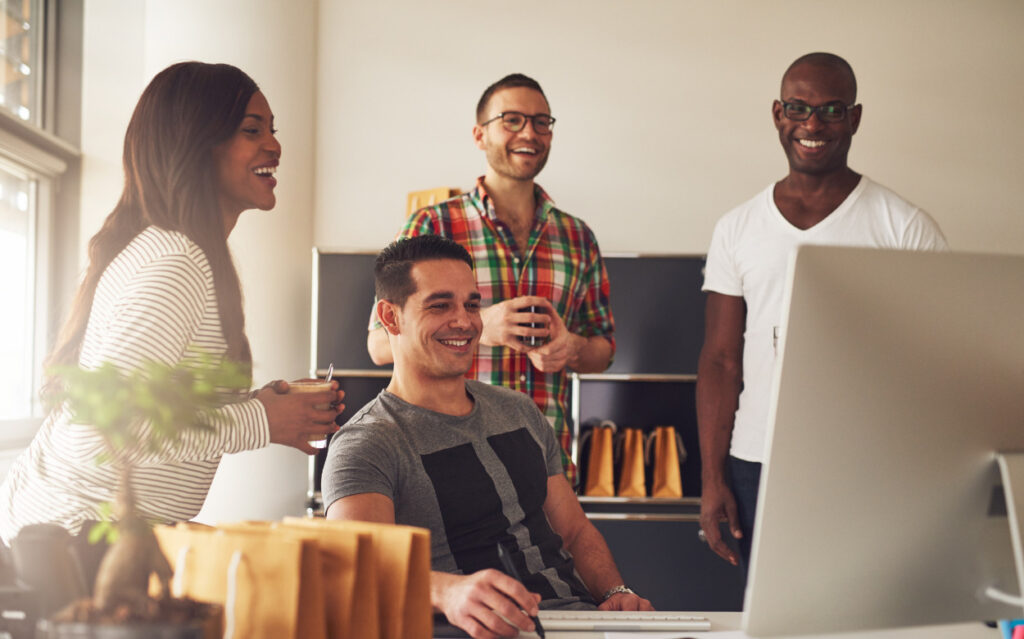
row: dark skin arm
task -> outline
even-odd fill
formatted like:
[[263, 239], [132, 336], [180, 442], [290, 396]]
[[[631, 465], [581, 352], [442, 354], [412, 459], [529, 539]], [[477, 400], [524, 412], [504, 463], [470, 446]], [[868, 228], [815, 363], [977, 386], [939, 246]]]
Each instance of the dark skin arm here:
[[270, 430], [270, 441], [296, 448], [308, 455], [314, 455], [319, 451], [308, 443], [310, 438], [334, 433], [339, 429], [334, 420], [345, 407], [341, 402], [345, 393], [338, 390], [338, 382], [332, 382], [332, 390], [314, 393], [288, 393], [289, 384], [283, 380], [277, 380], [266, 385], [256, 393], [256, 398], [264, 405]]
[[702, 489], [700, 522], [710, 548], [721, 557], [734, 565], [738, 565], [738, 557], [722, 539], [719, 523], [727, 520], [732, 536], [738, 539], [742, 536], [738, 520], [735, 498], [726, 481], [725, 469], [742, 380], [743, 337], [746, 314], [744, 298], [709, 292], [706, 301], [705, 338], [699, 359], [696, 392], [697, 417], [702, 465]]

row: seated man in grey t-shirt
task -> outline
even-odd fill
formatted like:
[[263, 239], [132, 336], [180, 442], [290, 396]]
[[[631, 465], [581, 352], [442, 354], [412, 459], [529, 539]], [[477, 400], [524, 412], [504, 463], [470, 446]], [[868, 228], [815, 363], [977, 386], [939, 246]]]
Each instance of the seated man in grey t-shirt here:
[[[395, 358], [393, 376], [386, 390], [361, 410], [332, 439], [322, 482], [327, 517], [413, 525], [430, 529], [432, 542], [431, 594], [433, 606], [474, 637], [515, 636], [518, 631], [535, 629], [524, 612], [535, 616], [539, 607], [598, 608], [609, 610], [651, 610], [651, 604], [626, 588], [602, 537], [585, 516], [562, 471], [559, 448], [549, 424], [527, 395], [466, 379], [481, 332], [480, 301], [469, 254], [460, 245], [439, 236], [427, 235], [394, 242], [379, 254], [375, 267], [377, 312], [387, 332]], [[508, 549], [524, 583], [501, 573], [497, 549], [499, 542]]]

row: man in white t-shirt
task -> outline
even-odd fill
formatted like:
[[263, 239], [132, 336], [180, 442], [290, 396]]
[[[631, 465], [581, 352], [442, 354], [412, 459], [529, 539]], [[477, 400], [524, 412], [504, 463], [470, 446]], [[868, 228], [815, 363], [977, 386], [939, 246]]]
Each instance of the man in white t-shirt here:
[[831, 53], [811, 53], [797, 59], [783, 75], [780, 99], [773, 102], [772, 116], [789, 163], [789, 175], [725, 215], [716, 225], [709, 250], [703, 289], [707, 292], [705, 339], [698, 366], [697, 411], [702, 463], [701, 527], [710, 548], [736, 566], [741, 559], [723, 540], [719, 525], [723, 520], [738, 543], [745, 567], [749, 556], [760, 471], [764, 455], [770, 393], [781, 320], [783, 291], [789, 255], [796, 246], [806, 244], [860, 246], [944, 251], [948, 248], [941, 230], [927, 213], [848, 167], [847, 158], [853, 136], [861, 121], [862, 106], [856, 103], [856, 80], [850, 64]]

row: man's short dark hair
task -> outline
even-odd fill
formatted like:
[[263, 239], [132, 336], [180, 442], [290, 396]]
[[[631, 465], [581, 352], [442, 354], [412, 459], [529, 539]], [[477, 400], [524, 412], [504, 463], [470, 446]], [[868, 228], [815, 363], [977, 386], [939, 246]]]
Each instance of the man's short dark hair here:
[[538, 82], [524, 74], [514, 73], [504, 77], [491, 85], [484, 91], [478, 103], [476, 111], [477, 122], [480, 123], [485, 117], [488, 104], [493, 94], [501, 89], [523, 87], [535, 90], [541, 94], [547, 103], [547, 98]]
[[843, 58], [835, 54], [824, 52], [813, 52], [801, 56], [794, 61], [787, 69], [783, 76], [783, 83], [788, 74], [796, 67], [805, 64], [828, 67], [842, 71], [848, 75], [855, 101], [857, 89], [857, 84], [855, 75], [851, 65]]
[[468, 251], [461, 245], [445, 237], [430, 234], [400, 239], [388, 245], [377, 256], [374, 267], [375, 287], [376, 296], [380, 300], [386, 300], [402, 308], [406, 301], [416, 290], [415, 284], [411, 276], [411, 269], [416, 263], [433, 260], [450, 259], [465, 262], [472, 270], [474, 263]]

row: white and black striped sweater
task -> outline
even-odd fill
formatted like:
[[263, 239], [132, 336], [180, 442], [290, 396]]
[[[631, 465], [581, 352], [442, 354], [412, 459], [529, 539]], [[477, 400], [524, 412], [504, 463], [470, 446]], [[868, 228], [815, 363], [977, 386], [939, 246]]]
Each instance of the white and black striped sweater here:
[[[197, 363], [200, 354], [223, 356], [228, 348], [223, 337], [211, 268], [203, 251], [183, 234], [151, 226], [138, 235], [107, 267], [97, 286], [79, 361], [82, 367], [95, 368], [108, 360], [124, 371], [137, 368], [147, 361]], [[66, 411], [58, 410], [50, 414], [26, 451], [17, 458], [0, 488], [0, 535], [7, 545], [25, 524], [55, 522], [75, 534], [86, 520], [99, 519], [98, 504], [113, 501], [120, 476], [110, 464], [96, 464], [104, 441], [91, 426], [68, 424]], [[223, 454], [265, 447], [270, 438], [266, 413], [260, 401], [242, 396], [239, 402], [228, 404], [219, 409], [227, 419], [210, 432], [187, 431], [179, 446], [154, 452], [141, 448], [129, 451], [138, 506], [144, 516], [164, 521], [188, 520], [200, 511]], [[143, 439], [149, 424], [141, 424]]]

